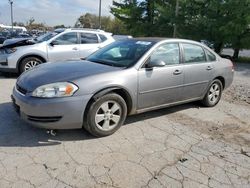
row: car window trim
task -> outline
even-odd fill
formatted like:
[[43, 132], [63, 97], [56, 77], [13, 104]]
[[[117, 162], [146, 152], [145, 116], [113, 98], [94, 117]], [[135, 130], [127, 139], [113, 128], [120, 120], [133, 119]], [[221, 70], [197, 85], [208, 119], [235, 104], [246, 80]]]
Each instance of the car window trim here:
[[163, 43], [162, 43], [155, 47], [155, 49], [148, 55], [139, 68], [139, 70], [146, 70], [147, 68], [145, 66], [149, 59], [156, 49], [162, 45], [167, 44], [178, 44], [179, 48], [179, 63], [177, 64], [172, 64], [166, 65], [163, 67], [154, 67], [157, 68], [162, 68], [166, 67], [173, 66], [181, 65], [182, 60], [181, 55], [182, 57], [181, 53], [180, 42], [176, 42], [168, 41]]
[[102, 41], [99, 35], [100, 34], [96, 34], [98, 39], [98, 44], [101, 43], [102, 43]]
[[77, 41], [80, 46], [81, 43], [80, 36], [80, 32], [77, 32]]
[[[98, 43], [103, 43], [108, 40], [108, 37], [106, 35], [102, 34], [97, 33], [99, 34], [97, 34], [98, 38]], [[102, 35], [106, 37], [106, 40], [104, 41], [103, 42], [100, 36], [100, 35]]]

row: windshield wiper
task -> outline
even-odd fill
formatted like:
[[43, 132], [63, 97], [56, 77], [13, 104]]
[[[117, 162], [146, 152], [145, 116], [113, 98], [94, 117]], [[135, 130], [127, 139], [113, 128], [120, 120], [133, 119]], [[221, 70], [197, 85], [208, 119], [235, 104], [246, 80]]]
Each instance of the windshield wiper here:
[[123, 66], [118, 64], [108, 61], [109, 62], [97, 59], [89, 59], [89, 61], [96, 63], [97, 63], [110, 66], [117, 67], [125, 67]]
[[113, 65], [108, 64], [105, 62], [101, 61], [97, 59], [90, 59], [89, 61], [96, 63], [101, 64], [112, 66]]

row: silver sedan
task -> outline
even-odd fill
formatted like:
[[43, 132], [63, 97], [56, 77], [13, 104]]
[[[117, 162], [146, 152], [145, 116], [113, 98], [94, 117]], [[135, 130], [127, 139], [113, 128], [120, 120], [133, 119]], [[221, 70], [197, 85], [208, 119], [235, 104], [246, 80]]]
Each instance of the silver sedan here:
[[223, 90], [232, 84], [234, 69], [232, 62], [219, 56], [210, 49], [200, 43], [188, 40], [175, 39], [139, 38], [137, 39], [128, 39], [115, 42], [105, 47], [91, 55], [84, 61], [76, 61], [56, 63], [47, 63], [36, 67], [24, 73], [18, 78], [12, 97], [15, 108], [23, 119], [32, 124], [39, 127], [49, 129], [71, 129], [83, 127], [95, 136], [106, 136], [111, 134], [118, 130], [125, 120], [127, 115], [134, 114], [189, 102], [194, 101], [201, 101], [202, 104], [208, 107], [214, 106], [219, 102]]

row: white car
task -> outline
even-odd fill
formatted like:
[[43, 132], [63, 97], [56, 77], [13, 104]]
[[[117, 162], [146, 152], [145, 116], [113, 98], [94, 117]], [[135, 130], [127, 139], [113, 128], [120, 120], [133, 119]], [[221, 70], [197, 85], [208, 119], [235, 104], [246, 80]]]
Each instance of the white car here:
[[102, 30], [86, 29], [72, 29], [59, 29], [41, 36], [33, 40], [27, 39], [19, 39], [8, 41], [0, 48], [0, 71], [7, 72], [17, 72], [21, 73], [30, 69], [42, 63], [49, 62], [55, 62], [64, 60], [79, 59], [83, 59], [99, 49], [113, 42], [114, 40], [111, 33], [106, 32]]

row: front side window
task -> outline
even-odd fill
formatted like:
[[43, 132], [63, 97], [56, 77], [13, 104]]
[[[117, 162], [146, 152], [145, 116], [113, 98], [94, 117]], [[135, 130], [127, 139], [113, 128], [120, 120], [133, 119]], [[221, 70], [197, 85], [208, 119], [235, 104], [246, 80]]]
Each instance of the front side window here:
[[82, 33], [80, 34], [81, 38], [81, 44], [89, 44], [98, 43], [98, 38], [96, 34], [90, 33]]
[[184, 59], [185, 63], [199, 63], [206, 62], [206, 56], [204, 50], [200, 46], [192, 44], [188, 44], [184, 43], [185, 44], [181, 44], [183, 45], [184, 53]]
[[48, 40], [54, 37], [58, 34], [60, 33], [54, 32], [50, 32], [48, 33], [47, 33], [36, 38], [34, 40], [38, 42], [43, 42]]
[[180, 60], [179, 46], [178, 43], [167, 43], [158, 47], [153, 53], [150, 58], [151, 58], [151, 61], [163, 61], [167, 65], [179, 64]]
[[71, 33], [66, 33], [60, 36], [55, 40], [57, 45], [68, 45], [77, 44], [78, 42], [77, 37], [77, 33], [75, 32], [69, 32]]

